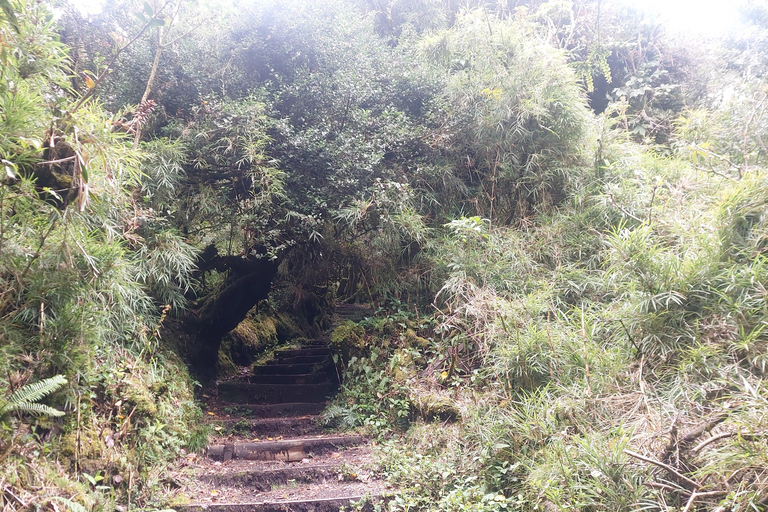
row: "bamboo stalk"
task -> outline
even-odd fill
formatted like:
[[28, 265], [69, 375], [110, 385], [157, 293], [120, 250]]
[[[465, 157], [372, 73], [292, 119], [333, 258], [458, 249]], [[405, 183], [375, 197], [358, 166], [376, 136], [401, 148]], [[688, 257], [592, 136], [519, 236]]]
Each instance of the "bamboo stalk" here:
[[583, 342], [583, 349], [585, 370], [586, 374], [587, 390], [587, 395], [591, 397], [592, 393], [590, 379], [590, 372], [588, 360], [587, 341], [586, 331], [585, 324], [585, 317], [584, 304], [582, 301], [581, 308], [581, 323]]

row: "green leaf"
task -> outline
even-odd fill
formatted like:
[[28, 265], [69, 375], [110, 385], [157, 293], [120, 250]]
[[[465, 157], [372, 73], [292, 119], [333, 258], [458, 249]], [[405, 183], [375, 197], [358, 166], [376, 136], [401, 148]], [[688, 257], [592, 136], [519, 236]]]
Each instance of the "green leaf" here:
[[10, 412], [17, 411], [55, 416], [60, 416], [65, 413], [44, 405], [33, 403], [54, 392], [67, 383], [66, 377], [57, 374], [56, 376], [33, 383], [25, 386], [15, 392], [6, 400], [0, 399], [0, 417]]
[[11, 395], [9, 401], [13, 402], [14, 399], [32, 402], [36, 401], [52, 393], [68, 383], [65, 377], [61, 375], [56, 375], [56, 376], [33, 383], [25, 386]]
[[144, 15], [144, 14], [140, 12], [136, 12], [135, 15], [141, 22], [146, 24], [147, 23], [147, 19]]
[[16, 33], [20, 33], [20, 26], [17, 19], [14, 11], [9, 0], [0, 0], [0, 8], [4, 13], [8, 21]]
[[64, 412], [49, 406], [43, 404], [31, 403], [12, 405], [10, 409], [6, 412], [16, 411], [14, 412], [21, 412], [34, 415], [44, 415], [56, 417], [60, 417], [64, 415]]
[[29, 138], [23, 137], [18, 137], [19, 140], [25, 148], [31, 146], [38, 150], [42, 150], [42, 141], [38, 139]]
[[63, 200], [61, 196], [54, 190], [49, 187], [43, 187], [43, 191], [46, 193], [51, 195], [58, 200], [61, 201]]
[[160, 19], [156, 18], [151, 20], [149, 24], [151, 27], [155, 27], [164, 26], [166, 23], [164, 19]]
[[146, 16], [153, 17], [154, 15], [154, 11], [148, 2], [145, 1], [144, 4], [144, 12], [148, 15]]

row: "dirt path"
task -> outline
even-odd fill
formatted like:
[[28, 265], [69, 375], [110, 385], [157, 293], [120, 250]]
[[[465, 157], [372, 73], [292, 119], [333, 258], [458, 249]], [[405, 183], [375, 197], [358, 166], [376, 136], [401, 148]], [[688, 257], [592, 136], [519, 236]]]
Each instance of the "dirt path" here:
[[250, 375], [218, 384], [216, 397], [211, 397], [206, 406], [206, 420], [213, 424], [216, 434], [211, 440], [205, 456], [188, 455], [181, 469], [189, 484], [180, 491], [175, 509], [181, 512], [270, 512], [274, 511], [311, 512], [335, 511], [354, 502], [377, 500], [391, 491], [375, 476], [369, 441], [360, 436], [323, 431], [317, 420], [329, 397], [337, 391], [338, 382], [328, 346], [320, 341], [309, 343], [297, 349], [277, 350], [274, 359], [254, 368]]

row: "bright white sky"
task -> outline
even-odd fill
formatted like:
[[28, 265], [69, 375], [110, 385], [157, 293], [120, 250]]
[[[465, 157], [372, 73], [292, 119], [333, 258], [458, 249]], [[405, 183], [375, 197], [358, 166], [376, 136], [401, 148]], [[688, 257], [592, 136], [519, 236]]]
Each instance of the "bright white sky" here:
[[720, 35], [737, 28], [739, 20], [738, 15], [738, 6], [745, 2], [742, 0], [618, 0], [624, 3], [658, 15], [660, 20], [668, 26], [671, 31], [690, 32], [714, 35]]
[[[744, 2], [744, 0], [620, 0], [617, 1], [657, 14], [660, 21], [664, 22], [672, 31], [691, 32], [702, 34], [721, 35], [738, 26], [738, 15], [737, 6]], [[105, 0], [71, 0], [77, 5], [81, 6], [81, 10], [85, 13], [98, 13]]]

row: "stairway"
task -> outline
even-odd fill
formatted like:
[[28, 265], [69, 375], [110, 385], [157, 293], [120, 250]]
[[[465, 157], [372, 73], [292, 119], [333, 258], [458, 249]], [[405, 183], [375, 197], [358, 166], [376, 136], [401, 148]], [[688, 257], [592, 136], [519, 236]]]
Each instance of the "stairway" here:
[[334, 323], [336, 325], [342, 322], [350, 320], [351, 321], [358, 322], [363, 319], [372, 315], [373, 313], [373, 309], [370, 305], [356, 304], [340, 304], [336, 306], [335, 312]]
[[338, 387], [338, 379], [327, 344], [315, 340], [298, 348], [277, 350], [272, 359], [254, 368], [249, 375], [217, 384], [217, 396], [208, 401], [206, 416], [216, 432], [210, 443], [205, 457], [187, 456], [184, 471], [193, 475], [191, 483], [179, 493], [187, 503], [174, 506], [176, 510], [187, 512], [331, 512], [365, 498], [376, 500], [385, 493], [385, 485], [373, 477], [371, 455], [366, 439], [360, 436], [323, 432], [319, 425], [318, 416]]

